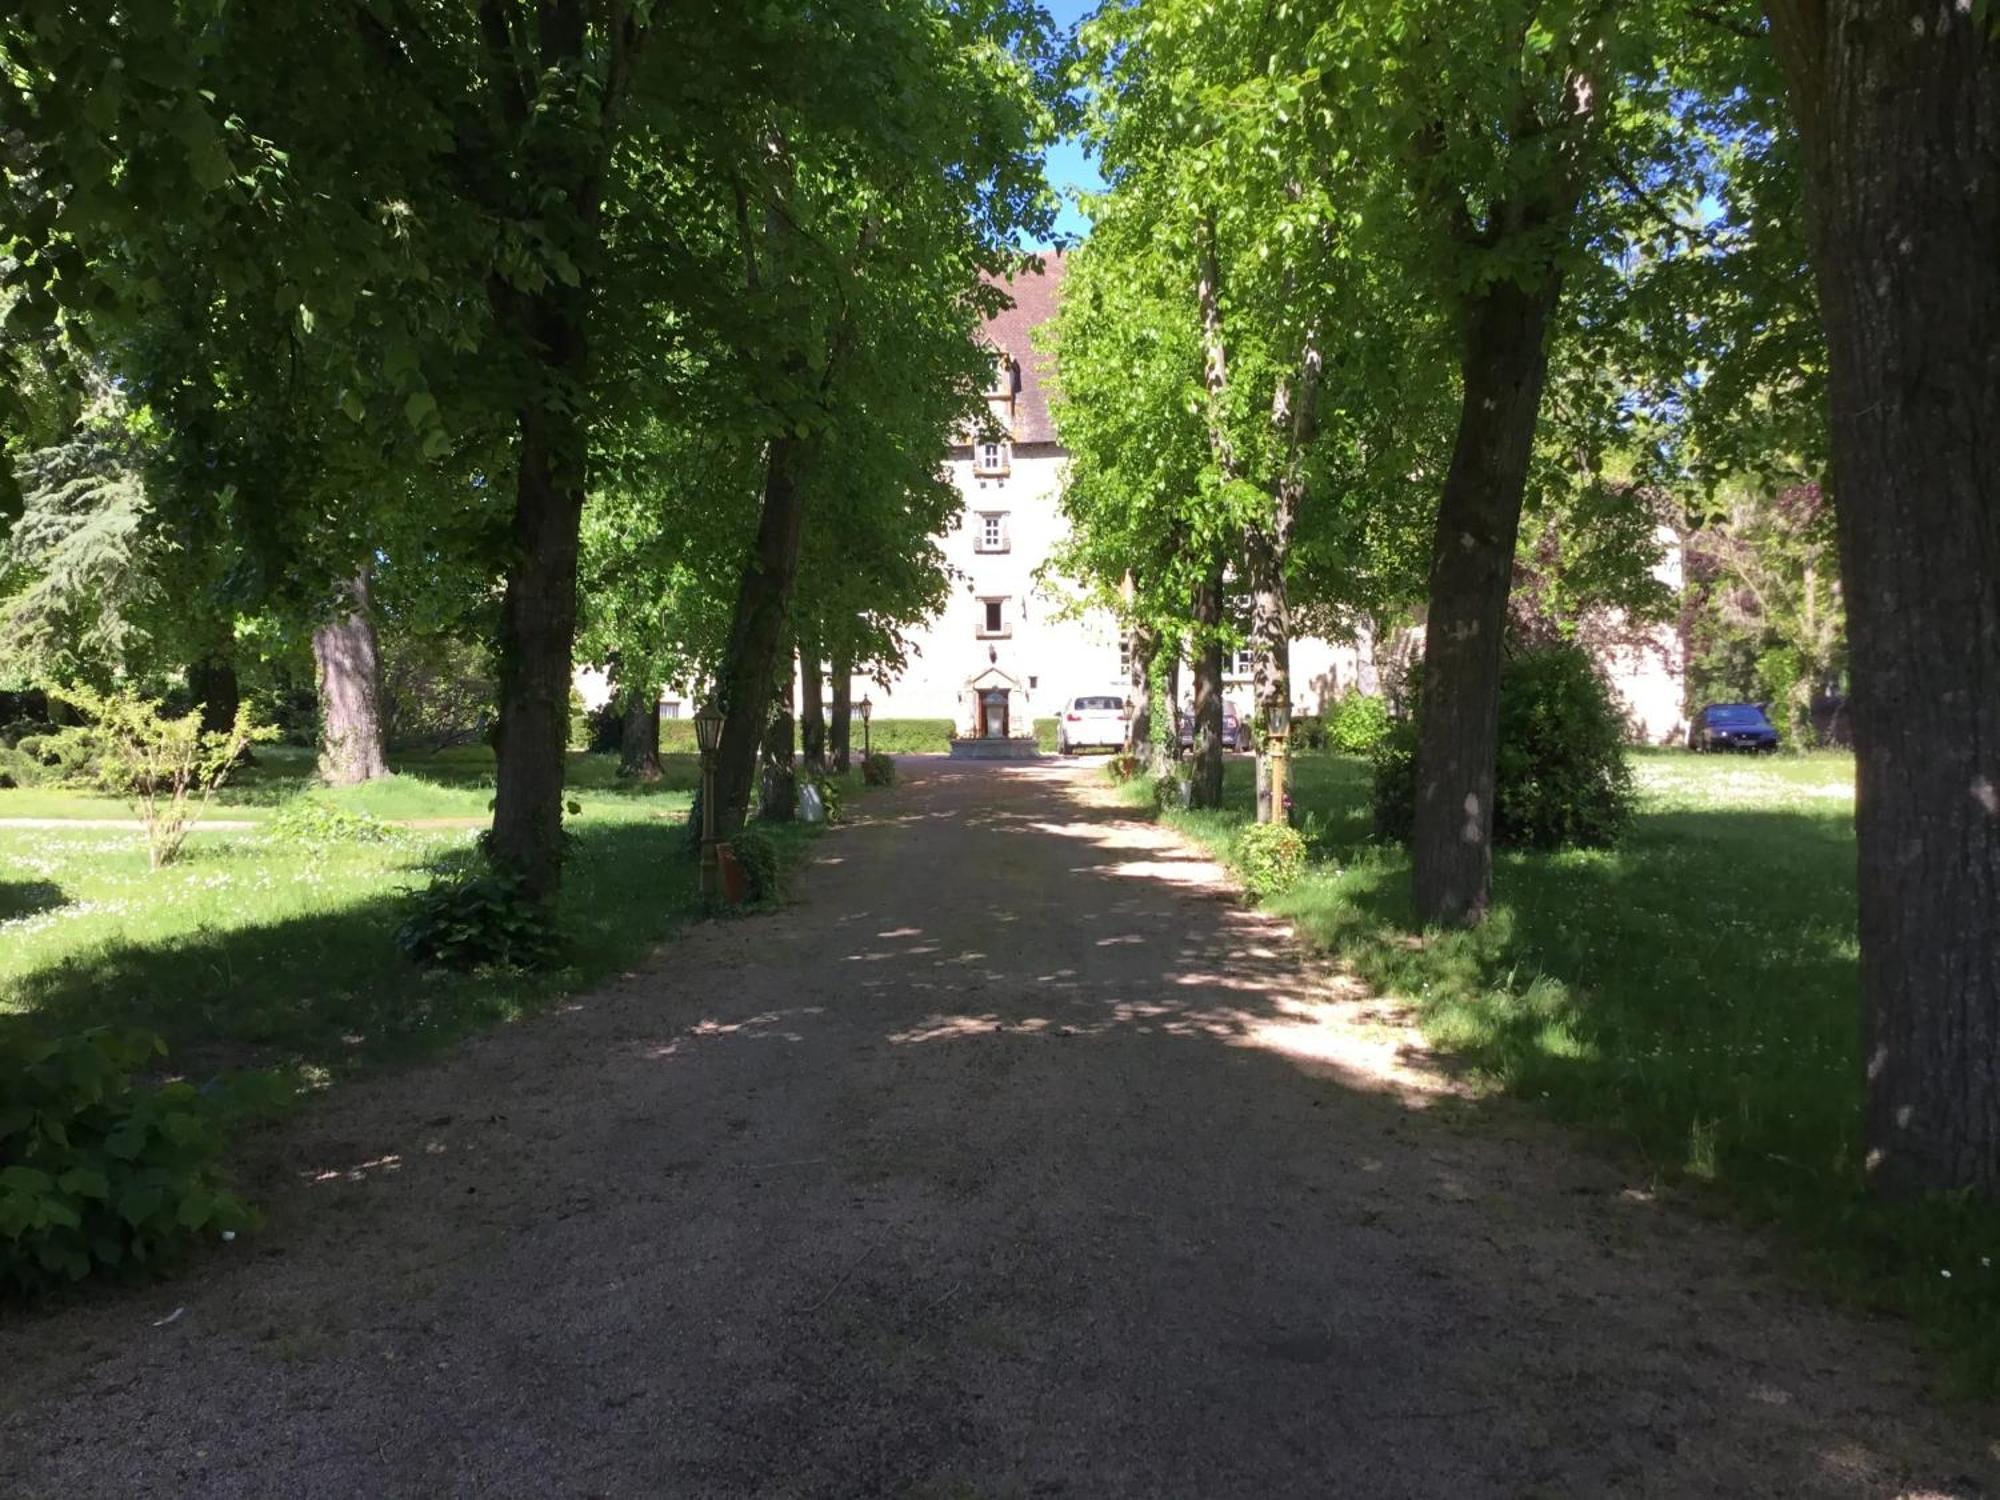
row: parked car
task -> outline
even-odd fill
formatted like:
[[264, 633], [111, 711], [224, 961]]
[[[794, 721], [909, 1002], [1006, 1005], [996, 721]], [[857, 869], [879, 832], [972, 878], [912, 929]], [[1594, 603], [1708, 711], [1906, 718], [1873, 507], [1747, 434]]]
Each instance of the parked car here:
[[1698, 752], [1731, 751], [1766, 753], [1777, 751], [1779, 743], [1778, 731], [1758, 704], [1709, 704], [1695, 715], [1688, 731], [1688, 748]]
[[1068, 700], [1057, 722], [1057, 750], [1066, 756], [1084, 748], [1123, 749], [1128, 733], [1126, 708], [1123, 698], [1112, 695], [1079, 695]]
[[[1225, 704], [1223, 712], [1223, 748], [1234, 752], [1249, 749], [1247, 733], [1235, 709]], [[1191, 750], [1194, 742], [1194, 721], [1191, 714], [1184, 710], [1177, 714], [1181, 747]]]

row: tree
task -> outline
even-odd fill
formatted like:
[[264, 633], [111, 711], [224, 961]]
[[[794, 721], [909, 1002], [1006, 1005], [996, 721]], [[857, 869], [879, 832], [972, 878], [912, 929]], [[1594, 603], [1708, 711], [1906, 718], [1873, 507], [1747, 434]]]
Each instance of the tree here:
[[1769, 0], [1766, 9], [1807, 164], [1813, 259], [1830, 358], [1833, 495], [1850, 622], [1857, 785], [1861, 966], [1866, 1021], [1868, 1174], [1883, 1194], [1962, 1189], [2000, 1197], [2000, 876], [2000, 517], [2000, 357], [2000, 38], [1985, 7], [1896, 5], [1885, 0]]
[[[793, 606], [808, 517], [830, 488], [877, 444], [928, 469], [973, 409], [988, 360], [976, 343], [977, 322], [999, 306], [1002, 294], [984, 280], [1015, 260], [1012, 237], [1046, 227], [1050, 208], [1039, 172], [1038, 148], [1055, 126], [1059, 103], [1045, 17], [1037, 8], [1009, 3], [924, 15], [891, 13], [855, 30], [856, 41], [829, 50], [817, 90], [831, 126], [809, 119], [787, 129], [768, 119], [758, 128], [760, 178], [740, 178], [737, 189], [738, 284], [764, 317], [753, 347], [736, 351], [754, 373], [745, 385], [763, 458], [763, 497], [754, 539], [740, 573], [716, 687], [726, 716], [716, 757], [717, 830], [726, 838], [745, 820]], [[875, 503], [896, 507], [915, 486], [905, 482], [878, 491]]]
[[364, 566], [342, 587], [330, 617], [313, 631], [312, 642], [321, 717], [319, 775], [331, 786], [349, 786], [388, 775], [381, 705], [381, 671], [378, 638], [373, 610], [371, 569]]

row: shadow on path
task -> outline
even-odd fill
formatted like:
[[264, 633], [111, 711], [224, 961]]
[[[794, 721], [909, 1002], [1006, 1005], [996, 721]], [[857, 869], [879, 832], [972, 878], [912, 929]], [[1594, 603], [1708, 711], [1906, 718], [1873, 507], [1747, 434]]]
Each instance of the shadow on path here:
[[859, 800], [787, 911], [770, 920], [709, 924], [601, 992], [467, 1045], [437, 1068], [354, 1083], [288, 1138], [271, 1232], [193, 1279], [0, 1331], [0, 1357], [19, 1377], [0, 1422], [0, 1493], [229, 1495], [259, 1493], [1087, 1496], [1973, 1493], [1994, 1467], [1974, 1414], [1926, 1407], [1920, 1366], [1895, 1332], [1839, 1316], [1757, 1272], [1754, 1240], [1669, 1212], [1517, 1111], [1465, 1102], [1390, 1012], [1292, 955], [1281, 927], [1236, 905], [1203, 859], [1089, 795], [1086, 769], [905, 763], [905, 786]]

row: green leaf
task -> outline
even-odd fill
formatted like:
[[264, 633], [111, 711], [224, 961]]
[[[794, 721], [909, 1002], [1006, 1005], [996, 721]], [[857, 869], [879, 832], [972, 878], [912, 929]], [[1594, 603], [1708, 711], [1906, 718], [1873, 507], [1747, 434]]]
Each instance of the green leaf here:
[[103, 1201], [109, 1199], [111, 1191], [109, 1181], [104, 1173], [94, 1168], [79, 1166], [66, 1171], [58, 1181], [64, 1191], [74, 1195]]
[[208, 1223], [213, 1214], [215, 1206], [214, 1197], [205, 1189], [196, 1187], [191, 1189], [181, 1198], [176, 1211], [176, 1221], [182, 1228], [197, 1229]]
[[411, 394], [405, 401], [404, 414], [413, 431], [421, 430], [435, 418], [438, 409], [436, 399], [429, 391], [421, 390]]
[[46, 1195], [53, 1190], [55, 1183], [50, 1175], [37, 1169], [19, 1165], [13, 1165], [0, 1170], [0, 1186], [12, 1191], [32, 1195]]
[[117, 1208], [120, 1217], [136, 1228], [153, 1219], [165, 1201], [165, 1190], [157, 1184], [137, 1184], [127, 1189], [119, 1198]]

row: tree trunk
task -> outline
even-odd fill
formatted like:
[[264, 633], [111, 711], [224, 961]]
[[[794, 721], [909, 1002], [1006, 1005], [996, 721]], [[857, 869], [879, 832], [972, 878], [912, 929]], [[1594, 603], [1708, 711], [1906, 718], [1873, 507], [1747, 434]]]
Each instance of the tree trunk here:
[[1883, 0], [1772, 0], [1767, 6], [1807, 159], [1816, 271], [1830, 354], [1834, 499], [1849, 615], [1867, 1095], [1867, 1171], [1876, 1190], [1890, 1197], [1938, 1189], [2000, 1198], [2000, 663], [2000, 225], [2000, 43], [1971, 6], [1888, 4]]
[[355, 785], [388, 775], [381, 711], [379, 646], [373, 613], [371, 572], [366, 566], [340, 587], [333, 615], [312, 634], [321, 724], [318, 769], [321, 779], [331, 786]]
[[225, 733], [234, 723], [241, 700], [239, 682], [236, 670], [233, 629], [225, 624], [215, 642], [189, 663], [185, 670], [188, 693], [193, 706], [200, 710], [202, 729]]
[[1199, 643], [1195, 666], [1193, 717], [1194, 753], [1191, 805], [1200, 808], [1220, 808], [1222, 801], [1224, 770], [1223, 744], [1223, 677], [1224, 655], [1220, 634], [1223, 618], [1223, 570], [1219, 562], [1195, 589], [1192, 610]]
[[659, 691], [650, 685], [635, 685], [627, 690], [622, 707], [622, 720], [619, 775], [648, 782], [658, 781], [664, 773], [660, 756], [660, 737]]
[[756, 775], [759, 747], [768, 728], [774, 674], [779, 660], [797, 572], [805, 502], [797, 472], [799, 461], [796, 439], [780, 437], [769, 444], [762, 510], [756, 543], [743, 568], [718, 685], [725, 717], [716, 764], [718, 838], [730, 839], [745, 823]]
[[792, 822], [797, 812], [796, 723], [793, 711], [793, 689], [796, 681], [788, 650], [785, 655], [787, 666], [784, 680], [775, 685], [771, 714], [762, 745], [762, 772], [759, 809], [760, 821]]
[[[496, 792], [489, 850], [494, 862], [515, 872], [532, 900], [552, 901], [561, 881], [562, 815], [576, 612], [576, 573], [585, 485], [585, 438], [580, 416], [554, 402], [524, 406], [519, 415], [519, 455], [511, 536], [513, 564], [508, 572], [502, 609], [499, 652]], [[580, 372], [583, 361], [582, 306], [537, 297], [531, 315], [553, 360]]]
[[1126, 748], [1128, 754], [1139, 757], [1148, 755], [1151, 740], [1153, 679], [1154, 664], [1159, 648], [1159, 633], [1147, 623], [1141, 621], [1132, 623], [1129, 633], [1129, 684], [1128, 699], [1131, 710], [1128, 726]]
[[805, 767], [810, 775], [825, 776], [827, 769], [827, 724], [826, 719], [824, 669], [817, 638], [808, 638], [802, 641], [799, 663], [801, 707], [801, 743]]
[[831, 766], [836, 775], [850, 770], [852, 710], [852, 650], [843, 644], [835, 647], [832, 660], [831, 709], [829, 736]]
[[1522, 501], [1547, 363], [1546, 330], [1559, 294], [1559, 277], [1551, 273], [1534, 292], [1504, 278], [1491, 284], [1467, 306], [1461, 414], [1434, 535], [1422, 688], [1418, 712], [1417, 782], [1412, 854], [1416, 914], [1425, 924], [1472, 925], [1483, 918], [1490, 899], [1492, 826], [1503, 633]]
[[1267, 732], [1278, 728], [1289, 733], [1291, 693], [1289, 652], [1290, 638], [1289, 608], [1282, 552], [1271, 532], [1260, 526], [1245, 528], [1247, 568], [1252, 588], [1253, 705], [1250, 723], [1243, 726], [1258, 747], [1255, 770], [1255, 816], [1258, 822], [1284, 821], [1283, 811], [1272, 806]]

